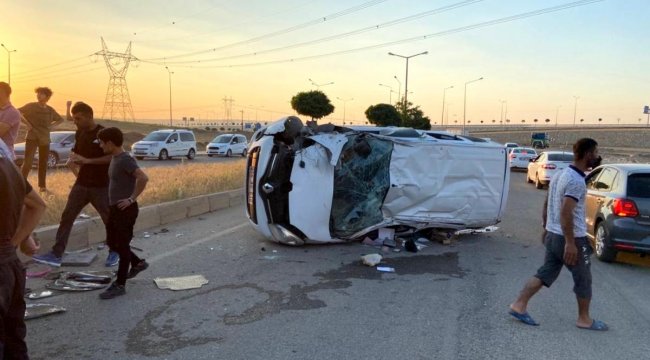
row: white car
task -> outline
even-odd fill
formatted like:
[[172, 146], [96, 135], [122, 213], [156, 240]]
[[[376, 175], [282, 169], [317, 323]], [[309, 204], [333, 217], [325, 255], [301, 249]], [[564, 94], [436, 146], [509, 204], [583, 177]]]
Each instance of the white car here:
[[131, 148], [131, 152], [134, 157], [139, 160], [146, 158], [170, 159], [173, 157], [186, 157], [191, 160], [196, 156], [196, 141], [194, 133], [189, 130], [168, 129], [164, 130], [159, 130], [151, 132], [140, 141], [134, 143]]
[[247, 140], [244, 135], [234, 134], [223, 134], [216, 137], [210, 142], [206, 148], [207, 155], [211, 157], [214, 155], [220, 155], [228, 157], [232, 156], [234, 154], [238, 154], [245, 157], [247, 153]]
[[530, 162], [530, 160], [537, 157], [537, 153], [534, 149], [530, 148], [516, 147], [518, 148], [512, 148], [509, 153], [509, 164], [511, 169], [515, 168], [519, 168], [526, 169]]
[[550, 182], [551, 178], [558, 172], [572, 164], [574, 157], [573, 152], [551, 151], [544, 151], [528, 164], [527, 177], [527, 183], [535, 183], [537, 189], [541, 189]]
[[508, 142], [504, 144], [504, 145], [508, 152], [509, 153], [512, 149], [520, 147], [520, 145], [516, 143]]
[[508, 160], [503, 145], [482, 139], [431, 131], [425, 132], [407, 128], [389, 128], [367, 127], [343, 128], [329, 124], [314, 128], [304, 126], [299, 118], [291, 116], [273, 123], [255, 134], [248, 153], [246, 187], [246, 213], [254, 228], [272, 241], [292, 245], [301, 245], [307, 243], [332, 243], [359, 240], [369, 232], [383, 228], [392, 228], [398, 233], [412, 233], [451, 232], [464, 229], [480, 229], [500, 222], [505, 210], [509, 186]]

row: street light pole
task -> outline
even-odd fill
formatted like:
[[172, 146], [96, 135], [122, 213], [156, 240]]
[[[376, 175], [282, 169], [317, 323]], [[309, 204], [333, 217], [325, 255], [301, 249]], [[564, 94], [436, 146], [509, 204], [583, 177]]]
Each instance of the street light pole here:
[[574, 96], [575, 101], [574, 108], [574, 114], [573, 125], [575, 128], [576, 122], [577, 107], [577, 103], [579, 98], [578, 96]]
[[308, 79], [314, 87], [315, 85], [318, 91], [320, 88], [325, 86], [334, 84], [334, 82], [331, 82], [322, 84], [318, 84], [311, 79]]
[[343, 122], [345, 125], [346, 115], [346, 104], [349, 100], [350, 101], [354, 100], [354, 98], [347, 99], [343, 99], [339, 97], [337, 97], [338, 100], [343, 101], [344, 105], [344, 111]]
[[462, 132], [463, 136], [465, 134], [466, 114], [466, 102], [467, 86], [468, 84], [482, 80], [483, 80], [483, 77], [480, 77], [480, 78], [469, 81], [465, 83], [464, 88], [464, 95], [463, 114], [463, 123]]
[[406, 110], [408, 103], [407, 99], [408, 95], [408, 73], [409, 59], [420, 55], [424, 55], [428, 54], [428, 50], [420, 53], [408, 56], [399, 55], [391, 52], [387, 53], [392, 56], [396, 56], [401, 58], [406, 59], [406, 64], [405, 83], [405, 87], [404, 102], [403, 107], [404, 105], [404, 110]]
[[562, 106], [557, 106], [556, 110], [555, 127], [557, 131], [558, 124], [558, 120], [559, 110], [561, 107]]
[[11, 53], [17, 51], [16, 49], [12, 50], [9, 50], [4, 44], [0, 44], [1, 47], [4, 48], [7, 53], [8, 59], [8, 83], [10, 86], [11, 82]]
[[441, 125], [444, 125], [445, 104], [446, 91], [449, 89], [453, 88], [455, 86], [451, 86], [444, 88], [443, 93], [442, 111], [441, 118]]
[[389, 92], [389, 104], [392, 105], [392, 93], [394, 92], [391, 86], [390, 86], [383, 84], [380, 83], [379, 86], [381, 86], [386, 87], [390, 89]]
[[400, 82], [396, 75], [395, 74], [394, 78], [398, 83], [398, 102], [401, 102], [401, 80]]
[[169, 111], [170, 127], [174, 126], [173, 125], [172, 116], [172, 88], [171, 75], [173, 74], [167, 66], [165, 66], [166, 71], [167, 70], [169, 77]]

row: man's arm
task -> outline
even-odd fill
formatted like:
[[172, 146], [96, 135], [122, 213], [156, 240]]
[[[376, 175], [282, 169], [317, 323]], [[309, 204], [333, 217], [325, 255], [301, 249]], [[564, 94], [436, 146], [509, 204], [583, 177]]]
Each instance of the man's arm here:
[[573, 212], [577, 204], [577, 200], [572, 197], [565, 196], [563, 200], [560, 215], [560, 221], [562, 230], [565, 240], [565, 245], [564, 260], [567, 265], [575, 265], [577, 258], [577, 248], [575, 243], [574, 224], [574, 219]]
[[2, 122], [0, 122], [0, 136], [4, 136], [6, 134], [11, 130], [11, 126], [9, 124]]
[[[72, 160], [72, 157], [70, 157], [66, 163], [66, 165], [71, 171], [74, 175], [76, 177], [78, 177], [79, 173], [79, 165], [75, 164]], [[71, 154], [72, 156], [72, 153]]]
[[93, 165], [110, 164], [112, 157], [112, 155], [105, 155], [101, 157], [95, 158], [86, 158], [80, 155], [75, 153], [71, 153], [70, 158], [75, 164], [80, 165]]
[[20, 117], [20, 121], [26, 126], [28, 130], [31, 130], [33, 127], [33, 125], [28, 121], [24, 115], [24, 114], [21, 113]]
[[39, 222], [46, 209], [46, 205], [42, 198], [33, 189], [25, 196], [23, 209], [19, 223], [14, 236], [11, 241], [13, 245], [18, 246], [24, 241], [29, 238]]
[[133, 175], [136, 179], [135, 187], [133, 194], [129, 198], [120, 200], [117, 205], [120, 210], [123, 210], [132, 204], [136, 201], [138, 197], [144, 190], [148, 181], [148, 176], [138, 167], [133, 173]]
[[66, 120], [71, 121], [73, 121], [73, 118], [70, 111], [71, 109], [72, 101], [68, 100], [66, 103]]

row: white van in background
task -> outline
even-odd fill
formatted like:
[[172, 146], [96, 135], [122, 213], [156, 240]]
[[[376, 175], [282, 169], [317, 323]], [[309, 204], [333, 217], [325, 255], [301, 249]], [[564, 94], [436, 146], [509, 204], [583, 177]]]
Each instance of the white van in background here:
[[133, 144], [131, 148], [131, 152], [134, 157], [139, 160], [146, 158], [170, 159], [173, 157], [186, 157], [191, 160], [196, 156], [196, 141], [194, 133], [190, 130], [170, 129], [152, 131], [140, 141]]

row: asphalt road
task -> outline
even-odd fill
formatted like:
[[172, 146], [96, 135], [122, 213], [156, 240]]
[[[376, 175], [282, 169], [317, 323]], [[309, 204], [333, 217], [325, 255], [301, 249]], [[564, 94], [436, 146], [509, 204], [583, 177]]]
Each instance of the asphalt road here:
[[[376, 252], [374, 248], [357, 244], [292, 248], [268, 243], [249, 226], [240, 207], [165, 226], [170, 231], [143, 238], [141, 233], [133, 242], [152, 265], [127, 285], [127, 295], [109, 301], [99, 300], [96, 292], [64, 294], [40, 301], [66, 306], [66, 313], [28, 321], [28, 342], [32, 359], [466, 359], [637, 359], [648, 358], [650, 325], [649, 262], [634, 255], [626, 258], [627, 263], [606, 264], [593, 260], [594, 293], [592, 314], [612, 327], [606, 334], [575, 328], [576, 309], [570, 273], [564, 271], [551, 289], [544, 289], [532, 302], [529, 311], [542, 325], [534, 328], [515, 321], [506, 312], [523, 283], [543, 261], [543, 249], [540, 243], [540, 211], [545, 192], [525, 183], [525, 173], [513, 173], [507, 215], [496, 233], [464, 236], [451, 245], [433, 244], [418, 253], [390, 253], [384, 263], [395, 268], [397, 273], [383, 273], [360, 264], [359, 255]], [[152, 278], [201, 274], [211, 281], [201, 289], [175, 292], [156, 288]], [[45, 281], [30, 279], [27, 286], [37, 290]], [[105, 250], [101, 251], [94, 267], [101, 270]]]

